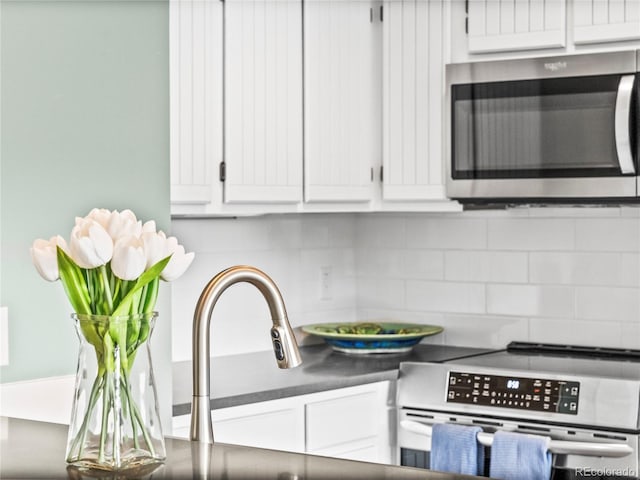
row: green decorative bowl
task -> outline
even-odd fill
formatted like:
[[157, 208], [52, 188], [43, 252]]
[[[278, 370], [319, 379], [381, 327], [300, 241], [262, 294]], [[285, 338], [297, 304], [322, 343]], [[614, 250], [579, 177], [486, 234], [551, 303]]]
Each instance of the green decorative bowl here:
[[443, 328], [439, 326], [410, 323], [400, 323], [381, 321], [374, 321], [370, 322], [334, 323], [326, 323], [303, 326], [302, 330], [309, 334], [321, 337], [335, 350], [346, 353], [359, 354], [386, 353], [400, 353], [410, 351], [422, 338], [442, 332]]

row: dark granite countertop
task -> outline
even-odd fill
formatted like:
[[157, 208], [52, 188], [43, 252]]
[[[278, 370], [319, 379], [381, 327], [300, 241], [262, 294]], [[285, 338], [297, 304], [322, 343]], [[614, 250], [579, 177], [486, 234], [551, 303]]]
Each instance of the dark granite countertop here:
[[[486, 352], [490, 349], [424, 344], [417, 345], [411, 352], [402, 354], [352, 355], [336, 352], [324, 344], [299, 347], [303, 362], [299, 367], [288, 370], [280, 370], [277, 366], [272, 352], [268, 351], [211, 358], [211, 408], [214, 409], [323, 391], [381, 381], [396, 380], [400, 363], [404, 361], [421, 362], [437, 362]], [[176, 362], [173, 367], [173, 416], [190, 414], [192, 390], [192, 362]]]
[[0, 479], [84, 479], [94, 478], [120, 480], [131, 479], [176, 479], [275, 480], [349, 480], [360, 479], [375, 480], [382, 479], [413, 480], [447, 480], [481, 478], [454, 474], [449, 474], [411, 468], [376, 464], [224, 444], [211, 445], [170, 438], [166, 438], [167, 456], [165, 463], [152, 471], [148, 470], [128, 473], [84, 472], [67, 467], [64, 460], [68, 426], [0, 417]]

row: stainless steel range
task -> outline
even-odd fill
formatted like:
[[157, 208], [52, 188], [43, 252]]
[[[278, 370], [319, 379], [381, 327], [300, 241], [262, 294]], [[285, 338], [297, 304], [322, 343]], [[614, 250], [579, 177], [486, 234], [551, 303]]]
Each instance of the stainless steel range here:
[[547, 436], [551, 438], [549, 449], [553, 455], [552, 478], [556, 480], [586, 478], [615, 479], [640, 478], [640, 351], [632, 350], [514, 343], [504, 350], [437, 364], [408, 362], [401, 364], [397, 395], [398, 415], [398, 443], [400, 464], [428, 468], [432, 426], [437, 423], [452, 423], [481, 426], [483, 431], [478, 434], [478, 441], [490, 448], [494, 432], [501, 430]]

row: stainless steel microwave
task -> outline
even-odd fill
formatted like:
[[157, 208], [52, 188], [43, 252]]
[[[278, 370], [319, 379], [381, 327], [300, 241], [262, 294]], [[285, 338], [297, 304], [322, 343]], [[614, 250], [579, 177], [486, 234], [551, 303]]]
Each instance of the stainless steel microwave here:
[[638, 152], [640, 99], [638, 94], [640, 51], [631, 51], [446, 65], [448, 143], [447, 196], [465, 202], [564, 202], [637, 201], [640, 191]]

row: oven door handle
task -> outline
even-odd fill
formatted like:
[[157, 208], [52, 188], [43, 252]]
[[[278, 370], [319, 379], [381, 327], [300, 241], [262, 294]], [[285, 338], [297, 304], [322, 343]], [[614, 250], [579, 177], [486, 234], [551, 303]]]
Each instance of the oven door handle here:
[[632, 105], [631, 106], [632, 95], [635, 79], [635, 75], [625, 75], [620, 78], [616, 99], [615, 110], [615, 128], [614, 133], [619, 166], [623, 174], [635, 174], [635, 168], [633, 160], [630, 137], [630, 132], [629, 121]]
[[[584, 442], [557, 440], [551, 440], [549, 444], [549, 451], [554, 454], [580, 455], [598, 457], [613, 457], [615, 458], [624, 457], [633, 453], [633, 449], [629, 445], [620, 443], [606, 443]], [[399, 425], [405, 430], [428, 437], [432, 437], [432, 427], [428, 425], [415, 421], [409, 420], [402, 420]], [[481, 432], [476, 436], [479, 443], [485, 446], [491, 446], [493, 442], [493, 433]]]

